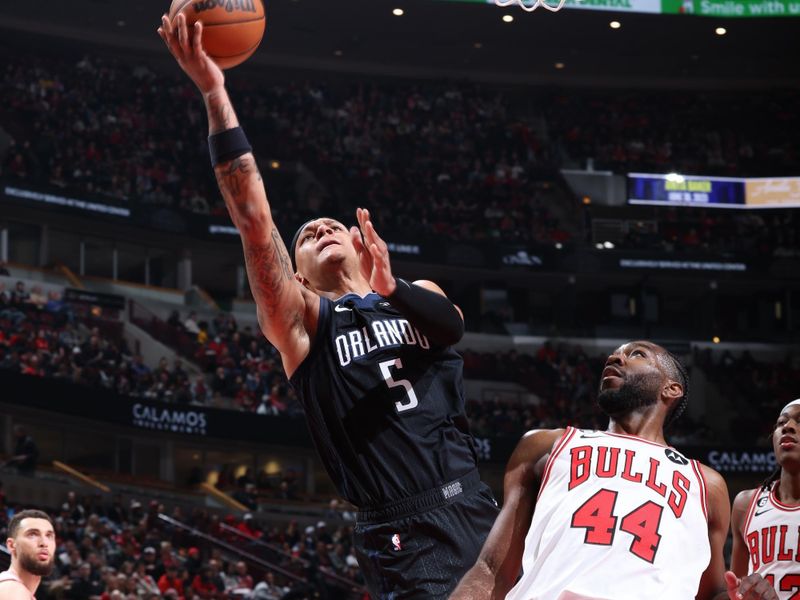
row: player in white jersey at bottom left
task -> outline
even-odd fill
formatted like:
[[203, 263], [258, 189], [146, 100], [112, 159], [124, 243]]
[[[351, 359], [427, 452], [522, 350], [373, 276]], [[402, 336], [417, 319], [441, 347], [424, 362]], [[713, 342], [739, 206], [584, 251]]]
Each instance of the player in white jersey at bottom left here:
[[25, 510], [15, 514], [10, 521], [7, 529], [8, 535], [6, 544], [12, 558], [10, 568], [6, 571], [0, 572], [0, 600], [35, 600], [34, 595], [42, 579], [50, 574], [54, 567], [56, 540], [52, 521], [47, 514], [39, 510]]
[[462, 580], [450, 599], [469, 600], [504, 598], [511, 600], [751, 600], [777, 600], [774, 589], [758, 573], [739, 577], [725, 570], [723, 549], [730, 522], [730, 506], [726, 483], [716, 471], [684, 456], [665, 442], [664, 429], [684, 410], [688, 400], [688, 374], [678, 359], [659, 345], [644, 341], [626, 343], [609, 356], [601, 376], [598, 404], [610, 420], [606, 431], [567, 429], [531, 431], [524, 436], [508, 462], [504, 483], [504, 505], [475, 565]]
[[732, 515], [733, 542], [731, 568], [740, 577], [754, 572], [761, 575], [773, 586], [780, 600], [800, 599], [800, 398], [789, 403], [781, 410], [772, 433], [772, 443], [778, 466], [774, 473], [758, 488], [740, 492], [734, 501]]

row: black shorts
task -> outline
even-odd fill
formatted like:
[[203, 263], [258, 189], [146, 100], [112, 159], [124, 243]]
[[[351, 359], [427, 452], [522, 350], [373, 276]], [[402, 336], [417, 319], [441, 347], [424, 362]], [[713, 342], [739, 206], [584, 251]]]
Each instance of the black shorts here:
[[497, 504], [489, 487], [482, 483], [476, 471], [431, 491], [384, 509], [360, 512], [354, 531], [354, 545], [358, 561], [373, 600], [430, 599], [447, 599], [462, 577], [476, 562], [478, 555], [499, 511]]

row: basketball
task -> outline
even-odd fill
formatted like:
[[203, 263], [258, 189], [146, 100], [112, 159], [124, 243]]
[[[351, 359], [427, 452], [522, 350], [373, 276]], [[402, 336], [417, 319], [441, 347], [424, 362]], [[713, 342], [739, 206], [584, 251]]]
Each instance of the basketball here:
[[229, 69], [242, 63], [254, 53], [261, 41], [265, 28], [265, 13], [262, 0], [173, 0], [169, 13], [169, 18], [172, 22], [179, 13], [183, 13], [190, 31], [196, 21], [201, 21], [203, 25], [202, 39], [205, 50], [220, 68]]

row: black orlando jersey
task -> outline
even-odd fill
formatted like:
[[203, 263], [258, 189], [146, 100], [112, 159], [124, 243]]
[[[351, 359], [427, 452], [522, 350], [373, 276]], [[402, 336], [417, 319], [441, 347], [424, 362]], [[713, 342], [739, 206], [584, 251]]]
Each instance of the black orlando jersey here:
[[341, 495], [359, 508], [381, 506], [422, 492], [458, 478], [476, 467], [476, 453], [465, 414], [462, 381], [462, 359], [452, 348], [434, 345], [395, 310], [385, 298], [372, 293], [363, 298], [351, 293], [335, 301], [321, 298], [318, 326], [309, 354], [291, 378], [305, 411], [309, 428], [322, 462]]

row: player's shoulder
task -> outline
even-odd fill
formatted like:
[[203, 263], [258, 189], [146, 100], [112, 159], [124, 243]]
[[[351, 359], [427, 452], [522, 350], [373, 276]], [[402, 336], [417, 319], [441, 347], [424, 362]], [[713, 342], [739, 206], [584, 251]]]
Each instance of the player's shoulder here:
[[33, 597], [30, 591], [22, 582], [14, 578], [2, 578], [0, 581], [0, 588], [3, 600], [29, 600]]
[[421, 279], [419, 280], [414, 280], [412, 283], [417, 286], [421, 287], [429, 291], [437, 293], [441, 295], [446, 296], [444, 290], [436, 283], [430, 280], [425, 280]]
[[705, 464], [698, 461], [696, 463], [699, 467], [702, 476], [707, 489], [710, 494], [713, 491], [719, 492], [724, 490], [727, 497], [727, 485], [725, 480], [719, 472]]
[[733, 501], [732, 507], [734, 512], [738, 510], [746, 511], [752, 501], [754, 496], [758, 494], [761, 490], [761, 488], [744, 489], [737, 493]]
[[561, 427], [561, 429], [542, 429], [530, 430], [523, 435], [519, 443], [515, 452], [523, 455], [528, 460], [537, 459], [549, 454], [553, 449], [558, 441], [563, 437], [568, 430]]

